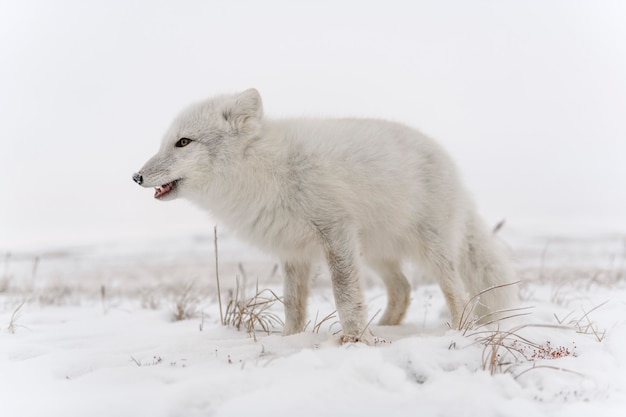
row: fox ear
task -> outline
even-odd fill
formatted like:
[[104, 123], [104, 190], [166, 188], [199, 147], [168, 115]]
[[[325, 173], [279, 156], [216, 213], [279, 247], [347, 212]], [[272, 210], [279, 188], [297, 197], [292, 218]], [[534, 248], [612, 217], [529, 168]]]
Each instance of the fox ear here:
[[228, 107], [222, 110], [222, 114], [225, 120], [235, 125], [240, 125], [237, 127], [241, 127], [247, 123], [249, 119], [260, 120], [263, 113], [261, 96], [256, 89], [248, 89], [235, 97], [233, 102], [229, 103]]

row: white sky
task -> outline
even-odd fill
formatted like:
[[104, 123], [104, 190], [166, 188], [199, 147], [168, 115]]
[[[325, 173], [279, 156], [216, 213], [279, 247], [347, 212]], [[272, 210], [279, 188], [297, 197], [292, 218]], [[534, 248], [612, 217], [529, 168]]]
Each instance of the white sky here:
[[0, 0], [0, 174], [3, 184], [0, 200], [0, 251], [192, 233], [210, 233], [215, 221], [186, 202], [157, 203], [150, 191], [135, 186], [130, 177], [157, 149], [161, 136], [176, 112], [191, 102], [215, 94], [257, 87], [264, 98], [266, 116], [377, 116], [406, 122], [438, 139], [455, 157], [488, 222], [493, 223], [505, 217], [510, 228], [538, 233], [626, 233], [626, 2], [618, 1], [379, 1], [317, 1], [301, 2], [279, 1], [20, 1]]

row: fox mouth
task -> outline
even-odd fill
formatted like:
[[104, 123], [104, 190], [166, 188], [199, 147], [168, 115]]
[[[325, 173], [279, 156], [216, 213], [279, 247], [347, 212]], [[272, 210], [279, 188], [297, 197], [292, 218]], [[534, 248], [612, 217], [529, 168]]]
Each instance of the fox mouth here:
[[159, 199], [160, 199], [169, 194], [175, 191], [180, 180], [181, 179], [178, 179], [170, 182], [159, 187], [155, 187], [155, 189], [154, 198]]

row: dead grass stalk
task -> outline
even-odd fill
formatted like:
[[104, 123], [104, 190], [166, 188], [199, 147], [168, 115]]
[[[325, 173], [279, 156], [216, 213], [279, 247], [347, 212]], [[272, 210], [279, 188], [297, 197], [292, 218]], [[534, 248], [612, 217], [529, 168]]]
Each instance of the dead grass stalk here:
[[252, 337], [256, 340], [256, 331], [261, 330], [269, 335], [274, 327], [283, 327], [284, 325], [280, 317], [275, 313], [271, 311], [272, 306], [277, 302], [283, 302], [271, 289], [264, 289], [260, 290], [257, 281], [255, 295], [248, 298], [241, 298], [241, 289], [237, 278], [237, 285], [226, 308], [224, 319], [224, 324], [235, 327], [238, 330], [244, 329]]

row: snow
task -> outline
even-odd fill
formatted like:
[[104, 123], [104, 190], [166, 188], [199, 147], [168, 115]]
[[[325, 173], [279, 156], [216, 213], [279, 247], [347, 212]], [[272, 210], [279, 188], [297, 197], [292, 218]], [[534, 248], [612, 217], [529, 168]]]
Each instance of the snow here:
[[[408, 264], [406, 270], [414, 285], [411, 308], [403, 325], [391, 327], [371, 326], [376, 335], [385, 340], [376, 346], [337, 343], [337, 319], [322, 320], [334, 310], [327, 272], [321, 266], [315, 276], [309, 312], [310, 324], [303, 334], [281, 337], [279, 324], [268, 334], [258, 327], [253, 333], [221, 325], [215, 287], [212, 236], [145, 243], [140, 242], [67, 249], [53, 253], [17, 253], [4, 260], [0, 300], [0, 414], [27, 416], [137, 416], [241, 416], [252, 412], [258, 416], [296, 415], [407, 415], [556, 416], [621, 415], [626, 406], [626, 371], [623, 350], [626, 340], [626, 239], [616, 236], [602, 236], [591, 239], [541, 239], [504, 231], [504, 241], [515, 249], [512, 254], [521, 279], [521, 304], [530, 314], [500, 324], [500, 330], [515, 330], [518, 348], [528, 358], [509, 356], [491, 373], [486, 358], [491, 351], [483, 341], [496, 332], [483, 329], [452, 330], [447, 327], [448, 316], [440, 290], [421, 276], [418, 269]], [[272, 275], [272, 258], [252, 251], [228, 235], [219, 238], [219, 268], [224, 308], [231, 292], [245, 284], [247, 297], [266, 287], [280, 295], [280, 272]], [[364, 274], [370, 316], [384, 306], [384, 288], [368, 273]], [[193, 285], [187, 296], [190, 318], [174, 321], [175, 306], [191, 281]], [[279, 301], [269, 310], [283, 318]], [[522, 347], [523, 339], [536, 345]]]
[[[0, 2], [0, 112], [2, 119], [0, 170], [3, 186], [0, 208], [0, 416], [164, 416], [295, 415], [552, 416], [623, 415], [626, 408], [626, 313], [626, 182], [624, 109], [626, 105], [625, 3], [617, 1], [390, 1], [294, 2], [285, 0], [249, 1], [32, 1]], [[530, 314], [500, 324], [500, 333], [483, 329], [449, 330], [442, 292], [413, 265], [405, 265], [413, 287], [411, 308], [403, 326], [371, 327], [386, 342], [374, 347], [337, 344], [337, 324], [327, 273], [322, 266], [316, 271], [309, 311], [310, 324], [303, 334], [282, 338], [279, 327], [251, 332], [221, 325], [216, 287], [212, 229], [216, 221], [184, 202], [158, 203], [130, 177], [158, 147], [158, 141], [175, 113], [194, 100], [251, 87], [261, 90], [267, 116], [380, 117], [407, 123], [436, 138], [453, 155], [488, 224], [507, 220], [501, 236], [512, 252], [520, 279], [521, 304]], [[265, 288], [282, 294], [275, 260], [222, 232], [218, 243], [223, 309], [238, 287], [242, 300]], [[364, 279], [371, 317], [385, 304], [384, 288], [367, 270]], [[506, 330], [514, 331], [504, 347], [491, 342]], [[495, 351], [503, 365], [490, 369], [487, 357]], [[267, 311], [283, 318], [280, 301]]]

